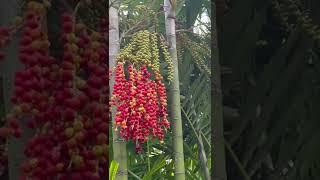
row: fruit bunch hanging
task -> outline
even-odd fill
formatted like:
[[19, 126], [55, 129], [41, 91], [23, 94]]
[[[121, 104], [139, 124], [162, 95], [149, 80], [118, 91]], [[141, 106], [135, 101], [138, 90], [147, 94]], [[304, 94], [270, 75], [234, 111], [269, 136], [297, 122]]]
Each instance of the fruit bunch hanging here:
[[33, 137], [29, 139], [24, 151], [27, 158], [21, 165], [23, 174], [21, 179], [44, 180], [48, 179], [71, 180], [99, 180], [107, 177], [108, 170], [108, 121], [109, 117], [108, 104], [108, 80], [107, 49], [105, 37], [106, 21], [102, 19], [100, 31], [89, 31], [84, 24], [77, 24], [74, 17], [69, 14], [63, 14], [61, 18], [62, 22], [62, 30], [61, 39], [63, 46], [63, 58], [57, 58], [50, 55], [50, 43], [43, 26], [45, 11], [43, 4], [32, 1], [28, 3], [23, 19], [22, 34], [20, 45], [19, 59], [24, 66], [22, 70], [16, 73], [14, 95], [11, 100], [14, 105], [12, 113], [8, 114], [6, 126], [0, 129], [0, 135], [21, 137], [20, 121], [25, 121], [30, 128], [36, 131]]
[[115, 69], [115, 82], [111, 101], [111, 105], [116, 107], [115, 122], [115, 130], [119, 132], [121, 137], [127, 140], [132, 140], [136, 145], [136, 151], [141, 153], [142, 149], [141, 144], [147, 142], [150, 138], [157, 139], [161, 142], [163, 142], [165, 132], [171, 126], [167, 118], [167, 99], [165, 86], [163, 82], [163, 78], [160, 71], [160, 58], [165, 59], [167, 65], [168, 75], [168, 80], [171, 81], [173, 76], [173, 68], [172, 61], [164, 43], [156, 33], [151, 33], [147, 31], [140, 31], [134, 35], [131, 41], [126, 47], [121, 50], [117, 59], [117, 63]]
[[211, 71], [208, 64], [203, 60], [209, 57], [210, 57], [211, 51], [203, 41], [201, 42], [200, 43], [201, 39], [197, 41], [199, 41], [200, 42], [192, 41], [190, 38], [186, 33], [182, 32], [177, 34], [177, 41], [179, 41], [177, 48], [179, 53], [178, 54], [178, 58], [180, 61], [184, 58], [182, 56], [184, 51], [187, 50], [188, 50], [195, 61], [195, 62], [199, 68], [199, 69], [205, 71], [210, 77], [211, 75]]

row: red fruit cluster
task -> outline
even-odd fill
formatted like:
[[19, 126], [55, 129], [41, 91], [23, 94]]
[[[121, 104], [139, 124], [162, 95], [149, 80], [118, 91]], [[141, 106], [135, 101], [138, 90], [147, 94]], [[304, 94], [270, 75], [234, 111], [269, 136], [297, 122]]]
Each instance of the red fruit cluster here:
[[14, 112], [8, 116], [6, 127], [0, 129], [0, 135], [6, 136], [14, 135], [18, 138], [21, 134], [18, 120], [26, 121], [29, 128], [35, 129], [36, 133], [27, 143], [25, 150], [26, 160], [21, 166], [23, 173], [22, 179], [44, 180], [48, 179], [69, 180], [79, 180], [83, 179], [92, 180], [106, 179], [108, 171], [108, 124], [109, 114], [106, 108], [108, 103], [108, 67], [106, 61], [107, 55], [105, 41], [100, 33], [96, 32], [88, 33], [84, 25], [75, 24], [73, 16], [66, 14], [62, 15], [62, 32], [61, 36], [64, 51], [62, 59], [56, 59], [49, 55], [49, 43], [47, 35], [43, 32], [41, 10], [42, 4], [30, 2], [24, 18], [25, 22], [22, 29], [22, 35], [19, 58], [25, 68], [16, 73], [14, 95], [11, 100], [15, 105]]
[[118, 62], [115, 71], [115, 82], [113, 94], [111, 101], [111, 105], [117, 106], [117, 111], [115, 118], [116, 128], [120, 127], [120, 135], [127, 140], [131, 140], [136, 143], [136, 148], [137, 152], [141, 152], [141, 144], [149, 140], [149, 137], [156, 138], [163, 142], [165, 131], [170, 125], [167, 119], [167, 110], [166, 91], [164, 85], [161, 81], [163, 77], [159, 74], [155, 73], [155, 80], [151, 80], [151, 75], [148, 71], [145, 65], [138, 69], [131, 64], [128, 65], [128, 78], [126, 78], [125, 73], [124, 65], [122, 62]]

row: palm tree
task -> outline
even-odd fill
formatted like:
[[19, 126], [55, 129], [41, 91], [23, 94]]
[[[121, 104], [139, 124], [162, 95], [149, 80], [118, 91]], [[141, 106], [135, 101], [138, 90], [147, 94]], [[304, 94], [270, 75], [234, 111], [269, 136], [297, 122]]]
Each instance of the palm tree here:
[[[118, 53], [120, 48], [119, 37], [119, 23], [118, 10], [121, 2], [116, 0], [114, 1], [109, 0], [109, 67], [111, 70], [115, 67], [116, 61], [116, 57]], [[126, 141], [125, 141], [120, 137], [118, 132], [117, 131], [113, 131], [113, 147], [114, 159], [118, 164], [119, 162], [119, 168], [116, 176], [116, 180], [126, 180], [128, 179], [127, 174], [127, 160]], [[113, 91], [114, 79], [114, 75], [112, 75], [110, 80], [109, 82], [110, 90], [111, 95]], [[112, 107], [111, 112], [113, 121], [115, 114], [115, 109], [116, 108]]]
[[[213, 180], [227, 180], [226, 166], [225, 159], [225, 152], [224, 137], [223, 114], [223, 107], [222, 100], [220, 72], [219, 54], [218, 43], [217, 38], [214, 38], [213, 43], [214, 56], [213, 57], [213, 94], [213, 114], [214, 118], [213, 125], [213, 155], [214, 159], [213, 166]], [[215, 25], [213, 27], [213, 33], [214, 37], [217, 37], [216, 20], [216, 15], [213, 19]]]
[[164, 0], [165, 22], [167, 39], [169, 46], [169, 52], [173, 61], [173, 69], [174, 69], [172, 82], [169, 88], [169, 96], [171, 101], [169, 102], [170, 114], [170, 118], [173, 123], [173, 140], [175, 167], [175, 180], [184, 180], [185, 178], [184, 152], [183, 149], [183, 135], [182, 124], [180, 98], [180, 91], [178, 61], [177, 55], [176, 40], [175, 23], [175, 19], [176, 15], [175, 10], [176, 0], [169, 1], [171, 0]]

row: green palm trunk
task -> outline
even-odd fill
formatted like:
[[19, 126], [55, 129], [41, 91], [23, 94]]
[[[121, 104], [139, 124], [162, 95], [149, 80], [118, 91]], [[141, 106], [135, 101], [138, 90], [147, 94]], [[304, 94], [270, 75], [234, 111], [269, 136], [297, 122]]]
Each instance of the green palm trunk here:
[[174, 6], [170, 3], [175, 1], [171, 0], [164, 0], [165, 16], [165, 21], [167, 40], [169, 44], [169, 50], [171, 57], [173, 61], [173, 68], [174, 70], [173, 75], [173, 79], [170, 85], [169, 89], [169, 93], [170, 104], [169, 102], [170, 118], [171, 122], [173, 122], [173, 143], [174, 151], [175, 173], [175, 180], [185, 180], [184, 152], [183, 147], [183, 138], [182, 123], [181, 112], [180, 97], [179, 78], [178, 67], [177, 52], [176, 45], [175, 22], [175, 10]]
[[[110, 4], [109, 11], [109, 68], [112, 69], [115, 67], [116, 63], [116, 57], [119, 52], [120, 47], [119, 36], [119, 23], [118, 10], [120, 5], [120, 1], [111, 1], [109, 0], [109, 6]], [[127, 167], [127, 159], [126, 142], [119, 136], [119, 132], [117, 131], [113, 131], [113, 151], [114, 159], [118, 164], [119, 162], [119, 168], [117, 172], [116, 179], [117, 180], [127, 180], [128, 178]], [[115, 78], [113, 73], [109, 82], [110, 90], [111, 95], [113, 91], [113, 86], [115, 82]], [[111, 108], [112, 120], [114, 120], [115, 114], [116, 109], [113, 107]]]

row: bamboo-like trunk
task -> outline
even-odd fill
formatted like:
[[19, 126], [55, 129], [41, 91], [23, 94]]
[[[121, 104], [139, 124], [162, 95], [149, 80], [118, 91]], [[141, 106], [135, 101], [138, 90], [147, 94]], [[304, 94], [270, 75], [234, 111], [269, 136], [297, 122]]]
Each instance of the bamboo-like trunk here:
[[[213, 54], [212, 74], [213, 76], [213, 93], [212, 91], [213, 97], [213, 135], [212, 133], [213, 139], [213, 176], [213, 180], [227, 180], [226, 166], [225, 161], [225, 151], [224, 138], [223, 131], [224, 133], [223, 118], [223, 108], [222, 99], [221, 82], [221, 78], [219, 56], [219, 50], [218, 46], [216, 20], [216, 15], [212, 18], [213, 24], [213, 31], [212, 31], [214, 39], [213, 40], [213, 45], [212, 47], [214, 51]], [[213, 8], [214, 10], [217, 8]]]
[[169, 90], [170, 104], [169, 102], [170, 115], [170, 119], [173, 124], [173, 139], [175, 170], [175, 174], [174, 176], [176, 180], [185, 180], [185, 167], [184, 162], [183, 139], [182, 123], [181, 112], [180, 96], [179, 79], [178, 66], [177, 53], [176, 44], [175, 21], [175, 7], [169, 2], [173, 2], [176, 0], [164, 0], [165, 21], [166, 31], [167, 40], [169, 44], [169, 50], [171, 57], [173, 61], [173, 79], [170, 85]]
[[[7, 46], [5, 51], [6, 57], [3, 62], [0, 66], [0, 73], [3, 78], [3, 90], [5, 110], [6, 113], [9, 113], [12, 107], [12, 104], [10, 98], [12, 96], [14, 88], [14, 77], [16, 71], [22, 68], [22, 66], [18, 59], [18, 51], [19, 38], [13, 37], [11, 43]], [[8, 141], [8, 172], [10, 180], [15, 180], [19, 179], [20, 174], [20, 166], [21, 162], [25, 159], [24, 152], [24, 147], [28, 139], [33, 136], [33, 131], [26, 126], [26, 122], [22, 119], [21, 121], [22, 136], [18, 139], [14, 138], [10, 138]], [[2, 0], [0, 8], [0, 24], [5, 26], [10, 24], [18, 14], [19, 8], [21, 1], [19, 0]]]
[[[119, 36], [119, 23], [118, 10], [120, 5], [120, 1], [119, 0], [113, 1], [109, 0], [109, 55], [109, 68], [112, 70], [116, 65], [116, 57], [119, 52], [120, 47]], [[128, 178], [127, 165], [127, 159], [126, 142], [119, 136], [119, 132], [113, 130], [113, 147], [114, 159], [118, 164], [119, 162], [119, 168], [116, 176], [116, 180], [127, 180]], [[115, 81], [115, 77], [113, 73], [109, 82], [110, 89], [110, 93], [112, 94]], [[114, 120], [115, 114], [116, 109], [113, 107], [111, 107], [112, 121]]]

